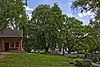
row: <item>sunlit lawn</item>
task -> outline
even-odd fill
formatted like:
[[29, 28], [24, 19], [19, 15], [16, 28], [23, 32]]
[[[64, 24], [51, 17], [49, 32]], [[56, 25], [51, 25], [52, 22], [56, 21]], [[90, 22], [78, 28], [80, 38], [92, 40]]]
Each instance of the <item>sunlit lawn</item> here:
[[69, 64], [69, 62], [72, 62], [76, 60], [76, 58], [68, 58], [61, 56], [56, 56], [52, 55], [40, 54], [35, 53], [31, 54], [11, 54], [6, 56], [5, 58], [0, 60], [0, 67], [76, 67], [73, 65]]

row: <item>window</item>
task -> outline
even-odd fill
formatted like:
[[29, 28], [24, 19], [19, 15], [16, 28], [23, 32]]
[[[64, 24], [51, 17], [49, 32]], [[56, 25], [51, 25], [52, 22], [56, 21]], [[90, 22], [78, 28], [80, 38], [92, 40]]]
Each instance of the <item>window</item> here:
[[15, 46], [18, 47], [19, 47], [19, 42], [15, 42]]
[[10, 43], [11, 47], [14, 47], [14, 42], [12, 42]]

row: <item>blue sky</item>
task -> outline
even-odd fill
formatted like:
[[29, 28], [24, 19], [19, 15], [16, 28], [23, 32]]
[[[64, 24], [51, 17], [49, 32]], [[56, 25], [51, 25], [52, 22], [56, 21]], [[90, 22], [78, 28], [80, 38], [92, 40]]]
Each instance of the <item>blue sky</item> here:
[[83, 24], [86, 25], [89, 23], [90, 18], [93, 18], [94, 17], [94, 13], [93, 13], [90, 11], [86, 12], [88, 13], [82, 12], [84, 13], [77, 12], [79, 13], [73, 12], [73, 10], [71, 8], [72, 2], [76, 0], [28, 0], [28, 6], [24, 7], [26, 8], [26, 12], [29, 17], [31, 18], [31, 14], [32, 12], [38, 5], [43, 4], [47, 4], [51, 6], [51, 7], [55, 4], [53, 3], [57, 3], [60, 8], [62, 11], [62, 13], [67, 14], [67, 16], [71, 17], [75, 17], [75, 18], [80, 20], [83, 21]]

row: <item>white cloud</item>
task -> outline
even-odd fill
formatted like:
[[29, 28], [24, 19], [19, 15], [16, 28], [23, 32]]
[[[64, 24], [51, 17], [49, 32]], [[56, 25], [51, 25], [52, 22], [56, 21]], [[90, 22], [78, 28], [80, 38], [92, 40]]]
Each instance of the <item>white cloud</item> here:
[[69, 17], [74, 17], [74, 14], [68, 14]]
[[69, 5], [72, 5], [72, 3], [69, 3]]
[[82, 18], [83, 17], [82, 13], [78, 13], [78, 16]]
[[94, 15], [91, 15], [91, 18], [94, 18]]
[[31, 8], [28, 6], [24, 6], [26, 11], [33, 11], [33, 8]]
[[88, 12], [78, 13], [78, 16], [82, 18], [82, 17], [89, 16], [92, 18], [94, 18], [95, 15], [96, 14], [90, 11], [86, 11]]

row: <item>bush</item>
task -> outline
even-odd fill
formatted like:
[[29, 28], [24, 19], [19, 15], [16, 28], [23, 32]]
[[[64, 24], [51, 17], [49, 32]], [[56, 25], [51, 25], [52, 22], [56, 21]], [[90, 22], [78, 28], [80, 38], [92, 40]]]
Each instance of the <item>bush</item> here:
[[93, 58], [93, 62], [96, 62], [94, 63], [99, 62], [99, 59], [97, 58]]
[[74, 64], [74, 62], [69, 62], [69, 64]]
[[75, 62], [75, 66], [82, 66], [82, 65], [81, 61], [77, 60]]

